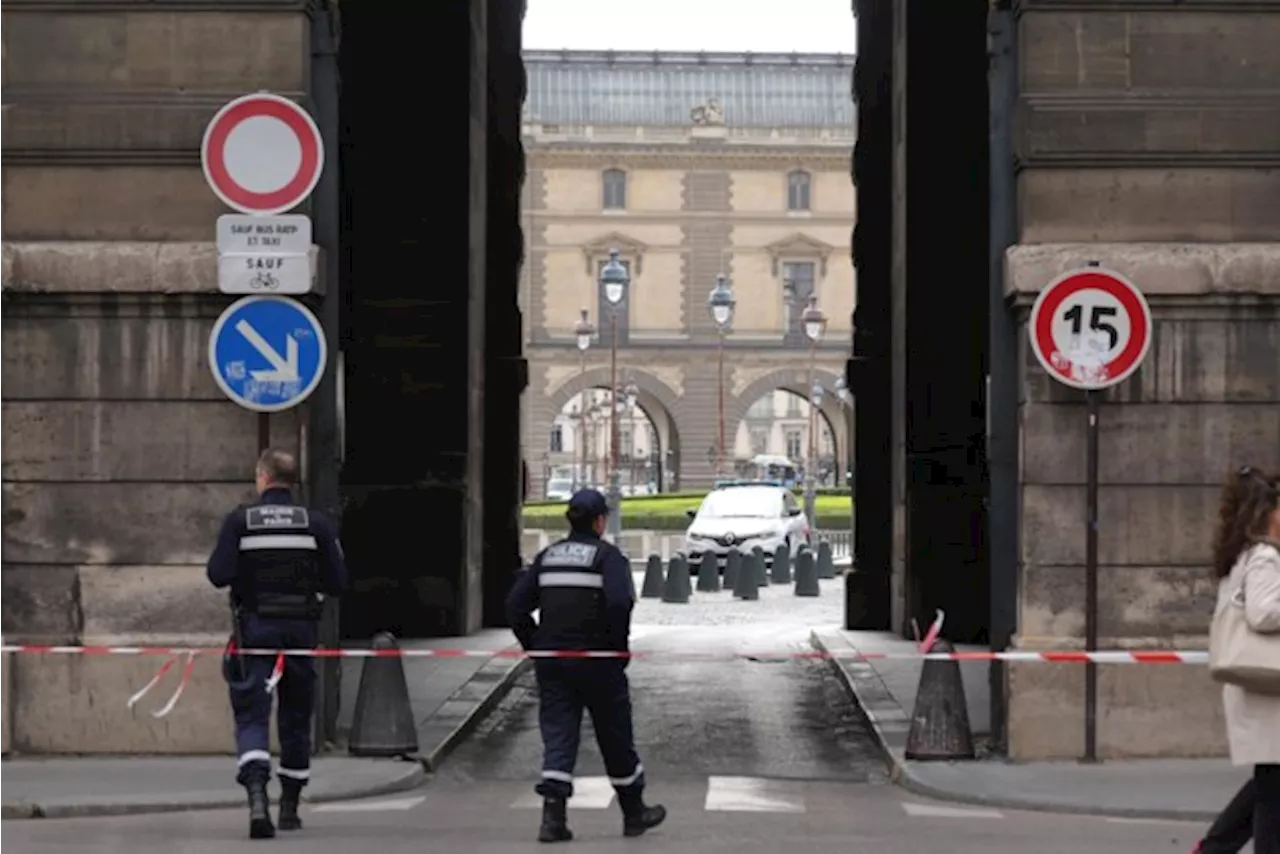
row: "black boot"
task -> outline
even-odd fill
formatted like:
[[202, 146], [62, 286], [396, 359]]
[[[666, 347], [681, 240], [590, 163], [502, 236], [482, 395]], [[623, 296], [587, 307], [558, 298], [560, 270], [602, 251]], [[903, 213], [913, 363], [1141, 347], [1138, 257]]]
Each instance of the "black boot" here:
[[636, 837], [661, 824], [665, 819], [667, 814], [664, 806], [660, 805], [645, 806], [641, 793], [624, 796], [619, 795], [619, 801], [624, 817], [624, 837]]
[[543, 803], [542, 821], [538, 836], [538, 841], [546, 843], [572, 840], [573, 835], [567, 824], [567, 805], [565, 799], [546, 797]]
[[280, 777], [281, 795], [279, 801], [278, 826], [281, 831], [298, 830], [303, 826], [298, 813], [299, 802], [303, 783], [295, 779], [284, 777]]
[[269, 811], [269, 798], [267, 792], [267, 780], [260, 776], [254, 776], [244, 783], [247, 792], [250, 815], [249, 835], [251, 839], [260, 839], [273, 838], [275, 834], [275, 828], [272, 822]]

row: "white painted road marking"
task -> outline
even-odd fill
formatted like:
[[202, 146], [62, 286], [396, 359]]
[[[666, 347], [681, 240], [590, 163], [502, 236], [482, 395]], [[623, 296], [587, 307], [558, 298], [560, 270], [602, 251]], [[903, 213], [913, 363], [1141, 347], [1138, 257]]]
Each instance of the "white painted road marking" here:
[[778, 812], [797, 813], [806, 811], [798, 785], [789, 782], [747, 777], [729, 777], [711, 776], [708, 781], [708, 788], [704, 807], [708, 811], [757, 812]]
[[900, 805], [908, 815], [914, 817], [963, 818], [987, 818], [1001, 819], [1005, 816], [999, 810], [976, 808], [964, 808], [904, 802]]
[[[615, 792], [607, 777], [579, 777], [574, 779], [574, 793], [569, 802], [569, 809], [587, 809], [602, 810], [610, 808], [615, 796]], [[523, 794], [511, 805], [514, 809], [541, 809], [543, 799], [534, 792], [530, 791]]]
[[310, 808], [311, 812], [365, 812], [388, 811], [403, 811], [411, 809], [421, 804], [427, 799], [424, 795], [415, 797], [387, 800], [361, 800], [329, 803], [317, 805]]

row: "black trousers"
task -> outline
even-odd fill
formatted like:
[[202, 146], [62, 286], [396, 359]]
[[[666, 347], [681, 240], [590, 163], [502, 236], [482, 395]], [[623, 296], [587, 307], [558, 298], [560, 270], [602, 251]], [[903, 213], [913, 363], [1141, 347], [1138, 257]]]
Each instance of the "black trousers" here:
[[643, 769], [634, 746], [631, 702], [624, 660], [572, 660], [538, 659], [535, 664], [540, 699], [539, 722], [544, 748], [543, 770], [536, 791], [544, 797], [569, 798], [573, 792], [573, 776], [580, 744], [583, 710], [589, 711], [608, 777], [620, 799], [636, 798], [642, 791], [645, 782]]
[[1245, 783], [1214, 822], [1200, 844], [1199, 854], [1238, 854], [1249, 840], [1253, 838], [1255, 854], [1280, 854], [1280, 764], [1256, 764], [1253, 778]]

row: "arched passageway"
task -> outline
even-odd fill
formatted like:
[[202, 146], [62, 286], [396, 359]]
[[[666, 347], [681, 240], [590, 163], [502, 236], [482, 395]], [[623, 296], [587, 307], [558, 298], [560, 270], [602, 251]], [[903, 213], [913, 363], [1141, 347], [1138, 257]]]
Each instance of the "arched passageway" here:
[[[607, 483], [611, 452], [609, 393], [610, 370], [596, 367], [574, 375], [547, 394], [549, 406], [530, 419], [526, 433], [526, 447], [530, 449], [530, 500], [548, 496], [548, 483], [554, 474], [567, 474], [571, 486], [575, 481], [600, 487]], [[669, 386], [649, 372], [629, 368], [619, 373], [618, 413], [619, 465], [625, 492], [670, 491], [677, 487], [680, 456], [680, 439], [675, 414], [678, 396]], [[626, 388], [634, 386], [634, 406], [625, 405]]]
[[[780, 369], [758, 377], [726, 401], [726, 425], [734, 459], [743, 440], [748, 448], [759, 444], [762, 428], [769, 430], [764, 440], [781, 445], [765, 452], [800, 458], [793, 461], [803, 464], [807, 458], [809, 440], [807, 428], [809, 399], [813, 396], [809, 370], [805, 369]], [[820, 483], [826, 471], [830, 485], [843, 485], [843, 472], [850, 470], [852, 425], [854, 412], [852, 398], [845, 399], [837, 393], [839, 376], [825, 367], [813, 371], [812, 382], [822, 388], [821, 399], [816, 409], [818, 424], [815, 447]], [[764, 428], [765, 414], [759, 407], [762, 400], [774, 403], [773, 396], [778, 392], [784, 392], [781, 412], [774, 406], [768, 414], [769, 428]], [[824, 435], [830, 437], [829, 461], [822, 460]]]
[[841, 485], [844, 460], [839, 438], [842, 425], [820, 406], [812, 408], [808, 399], [786, 389], [776, 389], [767, 392], [749, 405], [735, 431], [729, 435], [723, 468], [725, 474], [749, 475], [755, 471], [753, 461], [761, 457], [784, 458], [797, 467], [797, 474], [801, 476], [812, 461], [818, 486], [834, 487]]
[[660, 492], [671, 477], [664, 461], [665, 453], [670, 447], [670, 420], [652, 397], [644, 394], [628, 394], [625, 386], [620, 394], [612, 394], [604, 387], [585, 389], [572, 397], [553, 418], [544, 451], [531, 455], [546, 486], [543, 495], [531, 495], [530, 499], [563, 497], [568, 490], [589, 486], [604, 490], [611, 468], [612, 442], [615, 420], [618, 437], [618, 461], [623, 495], [640, 495]]

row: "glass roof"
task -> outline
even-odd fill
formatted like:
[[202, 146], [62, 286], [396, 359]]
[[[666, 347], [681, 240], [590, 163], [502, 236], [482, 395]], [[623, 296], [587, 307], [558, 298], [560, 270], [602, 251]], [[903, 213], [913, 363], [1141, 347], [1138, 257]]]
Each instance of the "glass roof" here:
[[727, 127], [852, 128], [856, 119], [852, 94], [853, 54], [755, 54], [571, 51], [525, 51], [528, 84], [525, 121], [540, 124], [683, 126], [691, 124], [691, 111], [717, 98]]

